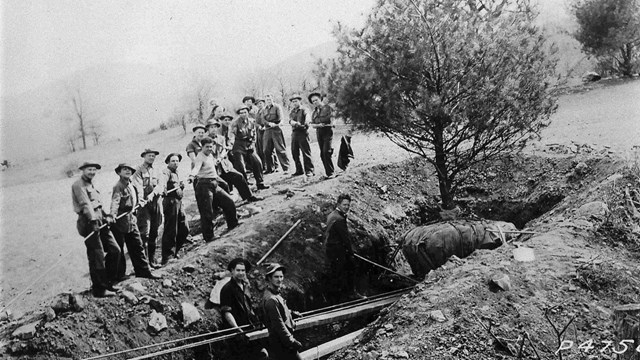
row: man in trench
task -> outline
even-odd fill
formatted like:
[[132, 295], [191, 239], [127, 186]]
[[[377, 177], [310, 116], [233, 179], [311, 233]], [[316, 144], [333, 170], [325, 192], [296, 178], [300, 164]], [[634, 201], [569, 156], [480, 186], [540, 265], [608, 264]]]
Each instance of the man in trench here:
[[[239, 333], [247, 332], [248, 328], [240, 329], [241, 326], [249, 325], [252, 327], [258, 327], [260, 323], [253, 309], [250, 293], [249, 282], [246, 276], [247, 272], [251, 270], [251, 264], [247, 261], [241, 258], [235, 258], [229, 263], [227, 268], [231, 273], [231, 279], [222, 288], [220, 294], [220, 299], [221, 311], [227, 325], [231, 328], [236, 328]], [[257, 342], [248, 343], [243, 334], [241, 339], [234, 339], [231, 343], [231, 350], [233, 358], [238, 360], [253, 359], [268, 359], [268, 352]]]
[[352, 241], [347, 224], [347, 215], [350, 209], [351, 200], [351, 196], [347, 194], [342, 194], [338, 196], [335, 210], [328, 215], [325, 234], [326, 254], [329, 268], [327, 272], [330, 292], [329, 293], [330, 300], [335, 303], [345, 300], [350, 300], [364, 298], [355, 290], [355, 274], [356, 266]]
[[87, 251], [89, 270], [92, 286], [92, 294], [96, 297], [107, 297], [116, 295], [113, 283], [117, 281], [116, 276], [119, 256], [121, 256], [120, 249], [109, 228], [105, 226], [101, 229], [102, 225], [114, 223], [113, 217], [103, 211], [99, 193], [92, 183], [97, 171], [101, 168], [100, 164], [93, 162], [84, 162], [79, 168], [82, 172], [81, 176], [72, 186], [72, 200], [74, 212], [78, 213], [77, 226], [78, 233], [84, 237], [91, 236], [84, 241]]
[[136, 169], [125, 163], [121, 163], [114, 169], [120, 178], [113, 188], [111, 206], [111, 214], [115, 214], [117, 219], [112, 227], [113, 233], [121, 252], [118, 263], [117, 280], [122, 281], [126, 279], [126, 260], [124, 254], [124, 246], [126, 245], [136, 276], [146, 278], [155, 279], [159, 279], [160, 277], [152, 273], [146, 256], [144, 251], [144, 247], [138, 227], [134, 209], [136, 205], [145, 206], [145, 201], [140, 196], [137, 188], [135, 188], [131, 182], [131, 177]]
[[284, 279], [285, 267], [276, 263], [272, 263], [268, 268], [265, 277], [267, 284], [262, 305], [265, 323], [268, 330], [269, 355], [271, 359], [286, 360], [302, 360], [298, 351], [302, 348], [302, 344], [294, 338], [293, 333], [295, 329], [294, 317], [300, 317], [299, 313], [291, 311], [280, 293], [283, 285]]

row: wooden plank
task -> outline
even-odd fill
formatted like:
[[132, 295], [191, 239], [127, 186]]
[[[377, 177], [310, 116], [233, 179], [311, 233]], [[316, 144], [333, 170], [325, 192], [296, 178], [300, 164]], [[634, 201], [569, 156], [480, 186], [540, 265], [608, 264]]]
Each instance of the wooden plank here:
[[293, 230], [294, 229], [301, 223], [302, 219], [299, 219], [295, 224], [288, 229], [288, 230], [276, 243], [257, 263], [257, 265], [260, 265], [280, 244]]
[[362, 333], [364, 329], [361, 329], [343, 336], [313, 348], [307, 350], [301, 353], [300, 355], [303, 360], [315, 360], [330, 354], [354, 343], [355, 339]]

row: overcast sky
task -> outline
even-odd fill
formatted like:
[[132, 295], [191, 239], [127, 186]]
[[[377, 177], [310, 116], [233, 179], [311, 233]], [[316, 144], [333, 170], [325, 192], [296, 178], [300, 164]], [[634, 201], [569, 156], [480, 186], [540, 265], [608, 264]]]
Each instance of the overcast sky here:
[[273, 64], [299, 51], [331, 40], [332, 23], [340, 21], [353, 26], [361, 25], [374, 0], [278, 0], [211, 0], [207, 1], [91, 0], [2, 0], [2, 85], [4, 94], [16, 94], [94, 65], [115, 62], [142, 63], [172, 68], [206, 68], [223, 71], [249, 67], [261, 67]]

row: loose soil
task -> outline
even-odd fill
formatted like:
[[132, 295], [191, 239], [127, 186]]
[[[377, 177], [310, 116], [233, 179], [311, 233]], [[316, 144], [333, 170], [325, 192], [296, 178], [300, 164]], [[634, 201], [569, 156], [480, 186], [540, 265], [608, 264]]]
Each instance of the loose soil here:
[[[409, 294], [379, 315], [356, 344], [334, 355], [333, 359], [470, 359], [521, 358], [552, 358], [559, 344], [552, 327], [561, 328], [572, 321], [564, 337], [577, 343], [563, 358], [608, 358], [598, 352], [604, 341], [616, 341], [611, 316], [614, 306], [640, 302], [640, 224], [629, 216], [622, 197], [624, 188], [640, 189], [637, 161], [633, 162], [633, 150], [617, 151], [594, 142], [577, 144], [566, 141], [533, 145], [525, 154], [509, 155], [483, 167], [472, 169], [458, 195], [461, 217], [506, 220], [541, 234], [522, 236], [493, 251], [478, 251], [466, 259], [454, 259], [431, 273]], [[275, 186], [266, 192], [258, 213], [249, 205], [238, 209], [244, 216], [243, 224], [212, 244], [203, 244], [200, 234], [193, 234], [193, 242], [179, 258], [161, 270], [174, 284], [164, 288], [160, 282], [132, 278], [147, 287], [147, 295], [161, 302], [169, 327], [158, 335], [146, 328], [152, 306], [145, 304], [130, 305], [122, 299], [95, 299], [82, 292], [86, 309], [81, 312], [64, 312], [50, 322], [41, 321], [35, 338], [28, 340], [10, 339], [10, 334], [19, 325], [41, 317], [42, 306], [15, 321], [1, 323], [0, 334], [7, 358], [83, 358], [216, 330], [222, 324], [218, 309], [207, 302], [210, 290], [229, 259], [241, 255], [255, 263], [297, 219], [304, 220], [266, 262], [281, 262], [289, 268], [285, 294], [291, 307], [303, 311], [328, 305], [323, 295], [324, 254], [322, 240], [324, 222], [339, 192], [350, 192], [354, 198], [349, 223], [360, 254], [409, 274], [410, 270], [401, 254], [393, 258], [398, 236], [414, 226], [431, 223], [439, 218], [437, 183], [431, 167], [423, 160], [410, 158], [383, 138], [359, 138], [354, 144], [356, 159], [349, 170], [335, 179], [323, 181], [316, 178], [308, 182], [276, 174], [267, 179]], [[359, 268], [359, 289], [369, 295], [407, 285], [399, 279], [364, 265]], [[194, 303], [204, 318], [187, 329], [182, 326], [180, 302]], [[216, 346], [177, 353], [173, 358], [220, 358], [226, 349]], [[575, 209], [591, 201], [605, 202], [610, 210], [606, 215], [581, 216]], [[512, 256], [516, 247], [534, 248], [535, 261], [518, 263]], [[256, 302], [263, 287], [261, 267], [249, 272]], [[488, 283], [495, 275], [508, 275], [512, 286], [508, 291], [497, 290]], [[159, 137], [153, 141], [165, 150], [189, 139], [174, 133], [171, 142]], [[57, 293], [49, 284], [38, 292], [40, 306], [54, 301], [45, 292]], [[196, 221], [197, 213], [191, 189], [186, 194], [189, 218]], [[579, 355], [577, 344], [592, 339], [597, 349]], [[337, 335], [353, 329], [345, 324], [322, 329]], [[82, 246], [75, 243], [77, 262], [85, 272]], [[88, 280], [70, 282], [65, 287], [77, 293]], [[55, 185], [69, 188], [71, 180], [60, 179]], [[446, 321], [438, 322], [433, 310], [441, 310]], [[33, 202], [39, 198], [36, 183], [19, 186], [34, 186]], [[31, 277], [21, 280], [14, 272], [12, 280], [24, 285]], [[191, 273], [183, 270], [186, 264], [197, 269]], [[102, 178], [103, 189], [112, 179]]]

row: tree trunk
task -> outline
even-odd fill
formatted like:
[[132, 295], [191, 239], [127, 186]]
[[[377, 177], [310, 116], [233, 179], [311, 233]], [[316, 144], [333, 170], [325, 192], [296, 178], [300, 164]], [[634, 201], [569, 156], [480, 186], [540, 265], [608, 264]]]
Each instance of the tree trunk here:
[[633, 44], [624, 44], [620, 49], [622, 61], [619, 62], [619, 69], [622, 75], [626, 77], [632, 77], [633, 67], [632, 60]]
[[79, 116], [80, 125], [80, 129], [83, 145], [83, 149], [87, 150], [86, 141], [86, 133], [82, 116]]
[[[623, 353], [618, 355], [618, 359], [631, 360], [640, 360], [640, 352], [636, 351], [636, 349], [640, 349], [640, 304], [628, 304], [614, 308], [614, 320], [616, 329], [617, 339], [616, 350]], [[624, 347], [619, 343], [624, 340], [633, 340], [633, 342], [627, 342], [628, 349], [624, 351]]]
[[445, 150], [444, 149], [444, 129], [441, 123], [442, 119], [435, 119], [436, 125], [434, 128], [434, 133], [435, 165], [438, 178], [439, 187], [443, 209], [448, 210], [453, 209], [455, 206], [451, 192], [451, 179], [449, 179], [449, 175]]

